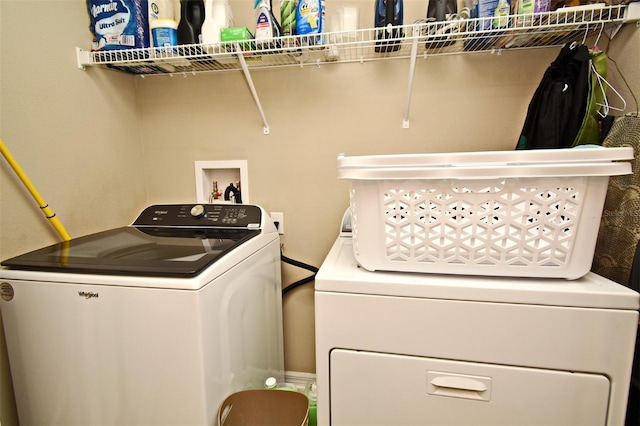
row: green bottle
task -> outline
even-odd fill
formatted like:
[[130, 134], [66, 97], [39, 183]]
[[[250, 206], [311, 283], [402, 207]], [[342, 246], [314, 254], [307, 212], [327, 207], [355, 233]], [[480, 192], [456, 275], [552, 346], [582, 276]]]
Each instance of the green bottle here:
[[282, 0], [280, 10], [280, 17], [282, 32], [284, 47], [291, 47], [295, 46], [295, 39], [294, 39], [296, 23], [296, 12], [297, 4], [296, 0]]
[[509, 26], [509, 17], [511, 13], [511, 5], [509, 0], [499, 0], [498, 4], [495, 9], [494, 16], [493, 28], [505, 28]]

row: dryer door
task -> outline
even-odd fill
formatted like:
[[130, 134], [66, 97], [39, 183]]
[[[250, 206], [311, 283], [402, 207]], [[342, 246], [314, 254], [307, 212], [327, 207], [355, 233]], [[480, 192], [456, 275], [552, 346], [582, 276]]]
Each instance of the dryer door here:
[[605, 376], [599, 375], [457, 361], [336, 349], [330, 353], [330, 411], [332, 425], [534, 425], [604, 425], [606, 421], [610, 382]]

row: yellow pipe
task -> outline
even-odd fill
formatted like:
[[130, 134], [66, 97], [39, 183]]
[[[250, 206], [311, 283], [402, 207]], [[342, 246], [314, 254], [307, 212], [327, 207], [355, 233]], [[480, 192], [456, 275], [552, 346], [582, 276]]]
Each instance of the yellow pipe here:
[[5, 145], [1, 138], [0, 140], [0, 151], [10, 165], [21, 180], [22, 182], [29, 191], [47, 218], [64, 241], [68, 241], [72, 238], [49, 206], [40, 195], [32, 183]]

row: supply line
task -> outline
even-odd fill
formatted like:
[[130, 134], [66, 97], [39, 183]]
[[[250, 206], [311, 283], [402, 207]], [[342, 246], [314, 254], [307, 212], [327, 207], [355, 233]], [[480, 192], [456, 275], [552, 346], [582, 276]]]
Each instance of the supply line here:
[[69, 241], [71, 238], [67, 231], [55, 214], [39, 193], [5, 145], [1, 138], [0, 141], [0, 151], [14, 171], [31, 194], [32, 196], [38, 204], [43, 213], [64, 241]]
[[312, 275], [295, 282], [289, 285], [282, 290], [282, 297], [290, 291], [300, 286], [310, 282], [314, 281], [317, 273], [319, 269], [317, 267], [310, 265], [304, 263], [287, 257], [281, 253], [281, 260], [285, 263], [287, 263], [310, 271], [314, 273]]

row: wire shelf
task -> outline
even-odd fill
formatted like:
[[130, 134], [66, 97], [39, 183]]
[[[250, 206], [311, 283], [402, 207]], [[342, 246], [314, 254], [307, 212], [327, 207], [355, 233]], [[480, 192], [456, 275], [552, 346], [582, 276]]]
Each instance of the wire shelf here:
[[320, 36], [300, 36], [273, 38], [268, 45], [261, 46], [254, 40], [213, 44], [178, 45], [167, 48], [152, 48], [103, 51], [85, 51], [78, 48], [78, 64], [82, 69], [86, 66], [103, 66], [138, 75], [184, 74], [238, 70], [245, 64], [248, 69], [317, 65], [328, 63], [360, 62], [419, 56], [447, 55], [480, 52], [500, 52], [507, 50], [560, 46], [574, 42], [582, 43], [590, 36], [599, 35], [605, 30], [615, 29], [625, 21], [625, 5], [607, 6], [599, 4], [564, 9], [533, 15], [512, 15], [499, 21], [494, 18], [459, 19], [437, 22], [423, 21], [396, 27], [388, 30], [377, 28], [324, 33]]

